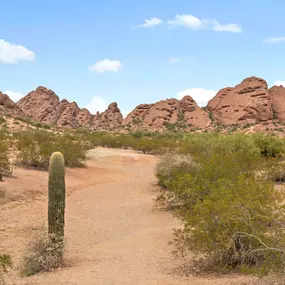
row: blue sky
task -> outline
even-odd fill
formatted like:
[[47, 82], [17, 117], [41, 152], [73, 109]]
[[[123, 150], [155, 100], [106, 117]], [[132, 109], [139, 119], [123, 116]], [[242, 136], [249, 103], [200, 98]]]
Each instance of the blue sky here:
[[189, 93], [200, 105], [204, 105], [208, 98], [221, 88], [238, 84], [243, 78], [254, 75], [266, 79], [270, 87], [277, 81], [285, 81], [285, 32], [284, 1], [278, 0], [267, 1], [247, 0], [148, 0], [141, 1], [121, 0], [85, 0], [15, 1], [1, 1], [0, 38], [0, 90], [5, 91], [15, 100], [38, 86], [43, 85], [53, 90], [59, 97], [78, 102], [80, 107], [90, 106], [91, 111], [102, 110], [111, 102], [117, 101], [121, 110], [125, 113], [141, 103], [149, 103], [168, 98], [177, 98]]

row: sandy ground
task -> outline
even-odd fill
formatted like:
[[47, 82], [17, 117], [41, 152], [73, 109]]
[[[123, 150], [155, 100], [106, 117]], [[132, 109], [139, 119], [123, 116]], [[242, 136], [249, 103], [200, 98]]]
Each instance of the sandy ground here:
[[[187, 261], [183, 259], [175, 259], [171, 252], [172, 248], [168, 243], [172, 238], [172, 229], [180, 224], [169, 213], [161, 212], [154, 208], [154, 199], [156, 195], [156, 189], [154, 171], [157, 158], [153, 156], [139, 154], [128, 150], [114, 150], [98, 148], [89, 152], [90, 159], [85, 169], [66, 169], [67, 192], [66, 211], [66, 236], [67, 240], [65, 258], [69, 266], [47, 274], [40, 274], [36, 278], [19, 280], [17, 284], [26, 284], [27, 280], [34, 284], [44, 284], [125, 285], [202, 285], [250, 284], [250, 277], [238, 276], [215, 277], [211, 276], [201, 277], [190, 272], [182, 275], [180, 269]], [[12, 178], [7, 178], [0, 188], [6, 191], [6, 197], [0, 198], [0, 252], [11, 253], [17, 266], [20, 262], [20, 258], [27, 243], [31, 238], [46, 222], [47, 204], [47, 173], [42, 171], [26, 170], [17, 167]]]

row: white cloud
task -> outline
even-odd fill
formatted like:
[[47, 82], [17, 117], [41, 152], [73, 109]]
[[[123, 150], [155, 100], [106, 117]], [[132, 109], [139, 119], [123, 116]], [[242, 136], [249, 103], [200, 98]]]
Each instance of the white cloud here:
[[134, 28], [150, 28], [154, 27], [163, 23], [163, 20], [160, 19], [156, 17], [153, 17], [149, 19], [145, 19], [143, 24], [132, 27]]
[[167, 60], [171, 63], [177, 63], [182, 61], [182, 58], [178, 57], [171, 57]]
[[285, 81], [275, 81], [273, 85], [276, 86], [281, 86], [281, 84], [284, 88], [285, 86]]
[[101, 97], [99, 96], [94, 96], [89, 104], [87, 104], [85, 108], [87, 108], [92, 114], [96, 114], [97, 111], [102, 112], [106, 110], [108, 106], [107, 102]]
[[22, 60], [31, 60], [29, 61], [35, 60], [35, 53], [32, 51], [21, 45], [12, 44], [8, 42], [3, 39], [0, 39], [0, 62], [5, 63], [16, 63]]
[[263, 41], [266, 43], [271, 44], [275, 44], [285, 42], [285, 37], [271, 37], [273, 38], [268, 38]]
[[23, 93], [19, 92], [15, 92], [10, 90], [7, 90], [3, 93], [9, 96], [11, 100], [13, 100], [15, 102], [19, 101], [19, 100], [25, 96]]
[[242, 32], [242, 28], [238, 25], [234, 23], [227, 24], [223, 25], [218, 22], [219, 21], [214, 21], [213, 26], [213, 30], [219, 32], [229, 32], [240, 33]]
[[93, 65], [89, 66], [89, 70], [93, 72], [100, 72], [98, 73], [107, 72], [119, 72], [122, 67], [121, 61], [117, 60], [104, 59], [98, 61]]
[[167, 21], [168, 25], [171, 27], [179, 26], [183, 26], [195, 31], [206, 29], [212, 30], [218, 32], [231, 32], [238, 33], [242, 32], [242, 28], [237, 24], [236, 23], [222, 24], [220, 23], [216, 20], [203, 19], [199, 19], [199, 18], [189, 14], [186, 14], [182, 15], [176, 15], [174, 19], [172, 20]]
[[187, 89], [178, 93], [178, 99], [182, 99], [184, 96], [189, 95], [193, 98], [200, 107], [206, 106], [210, 99], [211, 99], [216, 95], [217, 91], [200, 88], [193, 88], [191, 89]]
[[171, 20], [168, 21], [168, 25], [173, 26], [184, 26], [193, 30], [199, 30], [204, 28], [204, 24], [203, 21], [196, 17], [192, 15], [176, 15], [175, 19]]

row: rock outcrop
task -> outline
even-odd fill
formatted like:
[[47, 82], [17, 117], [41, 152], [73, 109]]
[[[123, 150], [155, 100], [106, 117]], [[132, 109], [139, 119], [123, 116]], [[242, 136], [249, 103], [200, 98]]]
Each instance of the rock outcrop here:
[[4, 94], [0, 91], [0, 112], [3, 114], [7, 113], [10, 114], [18, 116], [24, 116], [24, 114], [22, 110], [10, 99], [8, 95]]
[[268, 90], [271, 96], [272, 100], [272, 106], [274, 119], [277, 119], [283, 122], [285, 121], [285, 88], [282, 86], [274, 86]]
[[37, 121], [49, 124], [54, 124], [60, 127], [72, 128], [85, 127], [89, 127], [93, 129], [113, 129], [121, 125], [123, 118], [119, 108], [118, 109], [117, 103], [110, 104], [107, 110], [101, 114], [93, 116], [86, 108], [80, 109], [76, 102], [71, 103], [64, 99], [60, 101], [58, 96], [53, 91], [42, 86], [39, 86], [36, 90], [29, 93], [16, 104], [22, 110], [24, 115]]
[[162, 131], [166, 129], [181, 129], [185, 130], [201, 129], [214, 130], [216, 125], [212, 123], [213, 119], [225, 125], [238, 124], [240, 125], [248, 123], [258, 124], [260, 122], [267, 126], [271, 123], [273, 119], [285, 122], [285, 88], [282, 86], [275, 86], [269, 89], [265, 80], [257, 77], [250, 77], [245, 79], [235, 87], [229, 87], [221, 89], [214, 98], [208, 102], [206, 109], [199, 107], [190, 95], [185, 97], [180, 100], [176, 99], [168, 99], [157, 102], [153, 104], [139, 104], [124, 120], [117, 103], [111, 103], [106, 111], [93, 115], [85, 108], [81, 109], [76, 102], [70, 102], [66, 100], [60, 100], [58, 96], [51, 90], [41, 86], [28, 94], [16, 104], [6, 95], [0, 92], [0, 112], [20, 116], [25, 116], [44, 123], [56, 125], [60, 127], [71, 128], [85, 127], [94, 130], [118, 130], [122, 127], [126, 130]]
[[256, 123], [273, 119], [272, 100], [266, 81], [260, 78], [254, 77], [249, 77], [244, 80], [238, 85], [233, 88], [230, 87], [220, 90], [214, 98], [208, 102], [207, 108], [213, 115], [213, 117], [224, 124], [235, 124]]
[[203, 128], [207, 127], [210, 123], [210, 119], [208, 113], [198, 106], [191, 96], [185, 96], [181, 101], [181, 111], [183, 115], [185, 121], [194, 126], [195, 127]]
[[189, 96], [185, 96], [182, 100], [175, 99], [171, 99], [163, 100], [153, 104], [143, 104], [139, 105], [124, 119], [123, 124], [124, 126], [128, 126], [133, 129], [137, 129], [142, 128], [149, 130], [162, 130], [169, 126], [177, 124], [182, 128], [188, 129], [194, 127], [205, 128], [210, 124], [210, 120], [207, 113], [199, 107], [197, 105], [195, 101]]
[[119, 108], [116, 102], [114, 102], [109, 105], [107, 110], [101, 113], [97, 112], [97, 113], [94, 117], [91, 124], [91, 128], [96, 130], [97, 129], [101, 129], [110, 130], [115, 129], [121, 126], [123, 119], [123, 117]]
[[41, 122], [48, 124], [52, 124], [56, 123], [57, 109], [60, 102], [59, 98], [53, 91], [42, 86], [39, 86], [36, 90], [32, 91], [25, 96], [17, 102], [18, 107], [21, 108], [25, 115], [26, 116], [35, 120]]

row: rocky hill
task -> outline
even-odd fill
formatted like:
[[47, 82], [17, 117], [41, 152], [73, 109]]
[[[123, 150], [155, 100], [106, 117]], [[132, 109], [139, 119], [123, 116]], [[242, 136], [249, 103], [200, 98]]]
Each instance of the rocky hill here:
[[180, 100], [174, 98], [165, 100], [150, 104], [140, 104], [124, 119], [116, 102], [111, 103], [108, 107], [106, 111], [92, 115], [86, 108], [81, 109], [76, 102], [70, 102], [64, 99], [60, 100], [58, 96], [51, 90], [41, 86], [29, 93], [16, 104], [6, 95], [0, 92], [0, 112], [16, 116], [27, 117], [36, 121], [61, 127], [70, 128], [74, 128], [83, 127], [94, 130], [137, 130], [160, 131], [167, 129], [177, 129], [187, 131], [201, 129], [211, 129], [216, 124], [225, 126], [234, 125], [244, 126], [249, 124], [254, 125], [267, 125], [274, 121], [285, 122], [285, 88], [282, 86], [274, 86], [269, 89], [266, 80], [256, 77], [250, 77], [245, 79], [239, 84], [234, 87], [227, 87], [220, 90], [208, 103], [206, 107], [200, 108], [189, 94]]
[[113, 129], [121, 125], [122, 119], [122, 115], [116, 103], [112, 103], [104, 113], [100, 114], [92, 115], [86, 108], [80, 109], [76, 102], [71, 103], [65, 99], [60, 101], [58, 96], [53, 91], [42, 86], [29, 93], [16, 104], [23, 112], [24, 116], [28, 117], [43, 123], [56, 125], [60, 127], [72, 128], [85, 127], [93, 129]]
[[251, 77], [244, 80], [239, 84], [233, 88], [230, 87], [220, 90], [214, 98], [209, 101], [207, 108], [213, 115], [215, 119], [216, 119], [224, 124], [237, 124], [254, 123], [271, 120], [273, 119], [272, 98], [271, 93], [270, 95], [266, 81], [260, 78], [255, 77]]
[[194, 127], [204, 128], [208, 126], [211, 122], [209, 118], [208, 113], [200, 108], [193, 99], [189, 96], [185, 96], [182, 100], [174, 99], [163, 100], [158, 102], [154, 104], [145, 104], [139, 105], [125, 118], [123, 122], [123, 126], [128, 127], [133, 130], [142, 129], [156, 131], [174, 126], [176, 126], [181, 129], [190, 129]]

